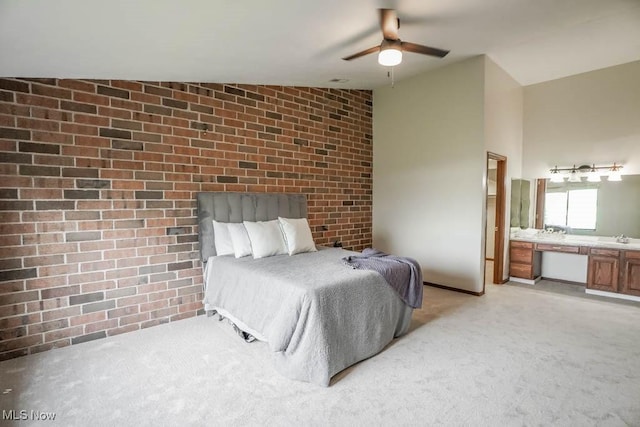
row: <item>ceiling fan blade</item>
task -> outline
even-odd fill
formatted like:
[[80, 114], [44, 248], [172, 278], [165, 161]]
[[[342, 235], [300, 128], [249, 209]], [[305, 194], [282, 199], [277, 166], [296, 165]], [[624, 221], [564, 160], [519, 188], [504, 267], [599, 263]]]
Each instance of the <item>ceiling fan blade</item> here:
[[395, 9], [379, 9], [380, 13], [380, 25], [384, 38], [390, 40], [396, 40], [399, 38], [398, 33], [399, 25], [399, 21]]
[[447, 55], [449, 51], [421, 45], [403, 41], [401, 44], [403, 52], [405, 51], [422, 54], [439, 57], [441, 58]]
[[370, 48], [352, 55], [342, 58], [344, 60], [350, 60], [358, 58], [372, 53], [377, 52], [380, 50], [380, 46], [375, 46]]

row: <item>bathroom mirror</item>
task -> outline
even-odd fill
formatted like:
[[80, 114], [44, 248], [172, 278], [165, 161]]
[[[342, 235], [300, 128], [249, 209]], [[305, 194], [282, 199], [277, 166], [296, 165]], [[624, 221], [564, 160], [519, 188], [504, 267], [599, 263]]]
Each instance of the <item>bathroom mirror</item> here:
[[[601, 182], [594, 183], [585, 181], [574, 183], [569, 182], [553, 183], [545, 178], [545, 201], [542, 216], [548, 222], [560, 222], [563, 212], [557, 210], [552, 212], [553, 204], [558, 207], [558, 200], [568, 205], [572, 202], [570, 198], [572, 194], [577, 195], [581, 192], [580, 197], [575, 197], [574, 205], [566, 208], [571, 208], [578, 214], [574, 214], [573, 223], [567, 224], [566, 234], [608, 236], [618, 236], [622, 234], [629, 237], [640, 238], [640, 175], [624, 175], [621, 182], [611, 182], [603, 178]], [[583, 218], [574, 219], [584, 214]], [[583, 190], [576, 194], [575, 190]], [[549, 225], [557, 225], [545, 223], [545, 227]], [[549, 202], [552, 206], [546, 206]]]
[[511, 179], [511, 193], [510, 216], [510, 226], [515, 227], [526, 228], [530, 226], [529, 219], [531, 192], [531, 184], [529, 180], [517, 179]]

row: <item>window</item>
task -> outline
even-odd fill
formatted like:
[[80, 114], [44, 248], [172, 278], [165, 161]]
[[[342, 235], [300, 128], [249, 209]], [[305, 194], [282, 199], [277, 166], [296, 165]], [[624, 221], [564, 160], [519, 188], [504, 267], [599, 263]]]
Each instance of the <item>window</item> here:
[[567, 192], [555, 192], [551, 193], [546, 193], [545, 197], [544, 218], [544, 225], [550, 225], [567, 226]]
[[545, 200], [544, 221], [545, 225], [568, 227], [575, 229], [596, 230], [597, 202], [597, 189], [591, 188], [546, 193]]

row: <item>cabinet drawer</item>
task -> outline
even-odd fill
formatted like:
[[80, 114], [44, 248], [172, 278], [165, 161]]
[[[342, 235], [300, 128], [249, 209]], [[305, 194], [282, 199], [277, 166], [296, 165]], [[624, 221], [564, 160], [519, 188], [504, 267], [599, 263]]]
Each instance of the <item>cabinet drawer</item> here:
[[549, 244], [545, 244], [537, 243], [535, 248], [540, 251], [550, 251], [579, 254], [580, 252], [580, 246], [559, 245]]
[[591, 248], [589, 252], [590, 255], [604, 256], [611, 257], [619, 257], [620, 253], [620, 251], [619, 250], [609, 249]]
[[640, 251], [625, 251], [625, 258], [630, 259], [640, 259]]
[[528, 279], [533, 279], [533, 265], [529, 264], [510, 263], [510, 276]]
[[529, 264], [533, 262], [533, 249], [525, 249], [521, 248], [511, 247], [510, 252], [510, 261], [515, 262]]
[[512, 248], [522, 248], [533, 249], [534, 244], [530, 242], [514, 241], [513, 240], [509, 242]]

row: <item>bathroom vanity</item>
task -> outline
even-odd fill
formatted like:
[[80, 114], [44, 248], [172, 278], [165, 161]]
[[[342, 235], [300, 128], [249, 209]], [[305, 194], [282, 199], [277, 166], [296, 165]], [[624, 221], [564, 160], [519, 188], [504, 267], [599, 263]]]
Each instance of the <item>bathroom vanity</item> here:
[[510, 280], [533, 285], [542, 278], [566, 280], [558, 277], [548, 277], [543, 273], [545, 268], [545, 255], [558, 254], [568, 254], [561, 262], [564, 270], [575, 270], [577, 279], [571, 281], [585, 284], [587, 293], [640, 301], [640, 239], [627, 239], [628, 243], [617, 243], [615, 237], [565, 235], [553, 233], [516, 233], [511, 234], [510, 247]]

